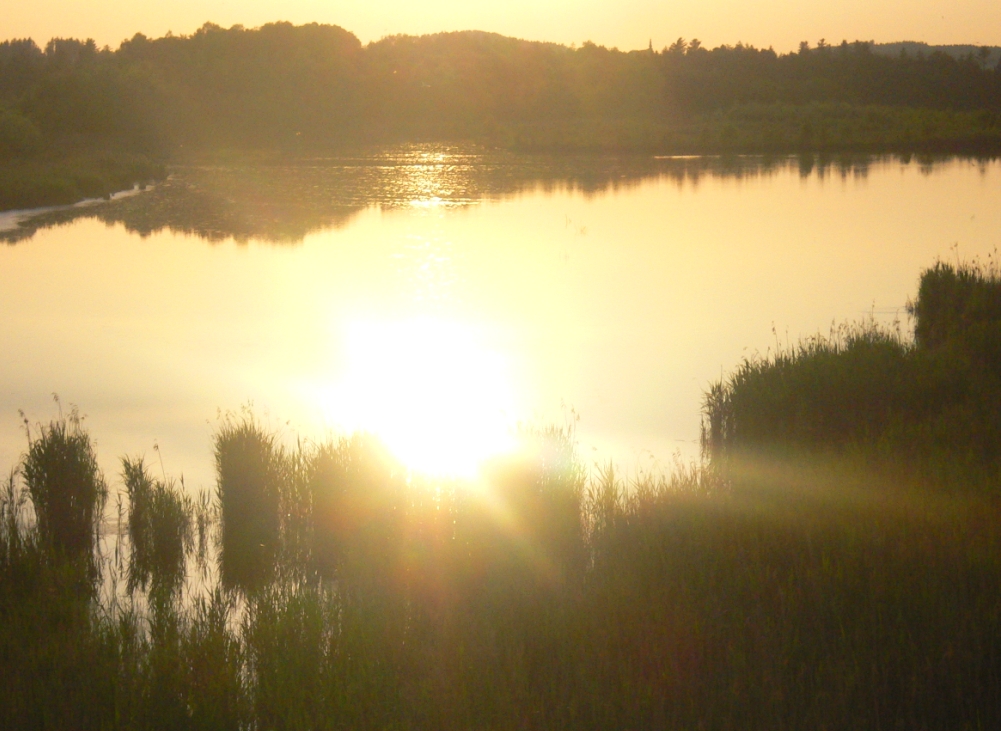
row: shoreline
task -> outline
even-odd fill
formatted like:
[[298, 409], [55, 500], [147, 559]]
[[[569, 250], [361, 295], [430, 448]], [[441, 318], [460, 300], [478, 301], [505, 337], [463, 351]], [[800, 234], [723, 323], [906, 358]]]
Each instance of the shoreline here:
[[134, 184], [132, 188], [123, 189], [110, 193], [104, 197], [89, 197], [70, 204], [47, 205], [29, 208], [0, 210], [0, 233], [18, 230], [23, 222], [45, 214], [83, 208], [134, 196], [151, 191], [156, 188], [160, 181], [154, 183], [142, 184]]

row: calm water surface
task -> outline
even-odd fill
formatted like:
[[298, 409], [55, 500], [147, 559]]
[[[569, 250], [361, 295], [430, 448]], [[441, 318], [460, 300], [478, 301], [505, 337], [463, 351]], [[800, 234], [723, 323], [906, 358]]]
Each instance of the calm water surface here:
[[0, 259], [0, 467], [13, 466], [26, 443], [17, 409], [36, 422], [56, 415], [51, 393], [84, 412], [106, 472], [117, 477], [120, 455], [144, 452], [194, 488], [214, 485], [210, 439], [219, 412], [247, 405], [292, 439], [365, 428], [377, 432], [412, 467], [470, 474], [480, 459], [507, 447], [513, 424], [576, 423], [581, 452], [589, 462], [615, 459], [626, 471], [696, 456], [703, 389], [745, 357], [870, 313], [891, 321], [915, 292], [920, 271], [938, 259], [985, 257], [1001, 242], [1001, 163], [954, 159], [934, 163], [885, 159], [822, 165], [793, 159], [770, 160], [553, 158], [504, 156], [454, 148], [417, 147], [290, 165], [181, 167], [169, 182], [152, 191], [103, 204], [50, 213], [29, 223], [7, 215]]

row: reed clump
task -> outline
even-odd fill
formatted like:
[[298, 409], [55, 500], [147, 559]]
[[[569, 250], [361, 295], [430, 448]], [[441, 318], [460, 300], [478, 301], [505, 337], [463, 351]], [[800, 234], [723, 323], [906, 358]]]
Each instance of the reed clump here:
[[404, 535], [398, 522], [408, 507], [406, 472], [373, 437], [362, 434], [316, 446], [306, 458], [307, 468], [309, 551], [312, 567], [323, 577], [333, 579], [354, 575], [357, 581], [390, 580], [394, 558], [401, 550], [393, 542]]
[[50, 551], [62, 558], [74, 559], [89, 556], [93, 550], [107, 494], [107, 487], [97, 463], [96, 455], [88, 433], [84, 430], [79, 412], [74, 408], [67, 417], [52, 421], [49, 425], [37, 424], [35, 435], [25, 419], [25, 428], [30, 444], [21, 462], [20, 470], [34, 509], [39, 538]]
[[217, 472], [217, 498], [221, 511], [221, 577], [227, 586], [252, 586], [269, 579], [279, 544], [280, 518], [280, 482], [283, 454], [274, 434], [267, 433], [250, 414], [240, 419], [228, 416], [214, 437], [215, 457]]
[[128, 570], [128, 587], [130, 592], [139, 587], [144, 588], [152, 581], [154, 594], [170, 594], [177, 589], [185, 577], [186, 555], [192, 548], [194, 539], [193, 526], [194, 507], [189, 497], [182, 494], [174, 483], [154, 479], [143, 459], [125, 457], [122, 461], [122, 476], [129, 502], [128, 534], [131, 551]]
[[995, 489], [1001, 466], [1001, 354], [1001, 278], [994, 263], [990, 262], [953, 265], [940, 262], [922, 274], [917, 298], [908, 308], [914, 319], [914, 336], [904, 335], [898, 326], [883, 326], [872, 320], [835, 327], [829, 336], [816, 336], [769, 355], [745, 360], [733, 373], [710, 386], [704, 400], [702, 445], [705, 456], [719, 467], [728, 461], [803, 451], [855, 459], [889, 469], [909, 479], [929, 478], [930, 483], [958, 489]]

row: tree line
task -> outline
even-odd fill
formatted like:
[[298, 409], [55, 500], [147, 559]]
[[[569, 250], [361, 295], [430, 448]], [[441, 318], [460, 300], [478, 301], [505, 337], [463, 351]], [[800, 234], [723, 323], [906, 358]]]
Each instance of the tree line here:
[[29, 38], [0, 42], [0, 157], [22, 157], [55, 147], [103, 147], [158, 154], [189, 147], [310, 148], [369, 141], [486, 138], [509, 126], [613, 120], [672, 126], [701, 115], [726, 112], [742, 105], [822, 105], [885, 106], [983, 114], [994, 127], [1001, 112], [1001, 73], [987, 52], [957, 57], [942, 52], [882, 54], [870, 42], [802, 44], [798, 51], [784, 54], [743, 44], [706, 48], [697, 40], [680, 39], [667, 48], [625, 52], [588, 42], [578, 47], [527, 41], [476, 31], [419, 36], [392, 36], [363, 46], [352, 33], [332, 25], [273, 23], [254, 29], [207, 24], [190, 35], [151, 39], [139, 33], [115, 49], [97, 47], [93, 40], [53, 39], [42, 48]]

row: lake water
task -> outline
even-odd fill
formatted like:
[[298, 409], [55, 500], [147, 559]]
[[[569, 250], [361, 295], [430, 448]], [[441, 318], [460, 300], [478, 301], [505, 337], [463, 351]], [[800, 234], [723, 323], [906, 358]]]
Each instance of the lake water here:
[[193, 488], [214, 486], [211, 439], [218, 413], [247, 405], [291, 439], [369, 428], [415, 469], [470, 474], [479, 459], [506, 448], [516, 423], [575, 425], [581, 453], [588, 463], [613, 459], [627, 472], [697, 456], [702, 392], [743, 358], [867, 315], [903, 321], [921, 271], [938, 259], [987, 257], [1001, 241], [1001, 162], [960, 159], [929, 161], [890, 159], [842, 161], [520, 157], [452, 147], [417, 146], [300, 163], [178, 167], [171, 181], [141, 195], [46, 214], [28, 223], [7, 215], [0, 261], [0, 465], [13, 466], [26, 445], [18, 408], [34, 423], [57, 415], [51, 393], [84, 412], [105, 471], [117, 481], [120, 455], [142, 452]]

